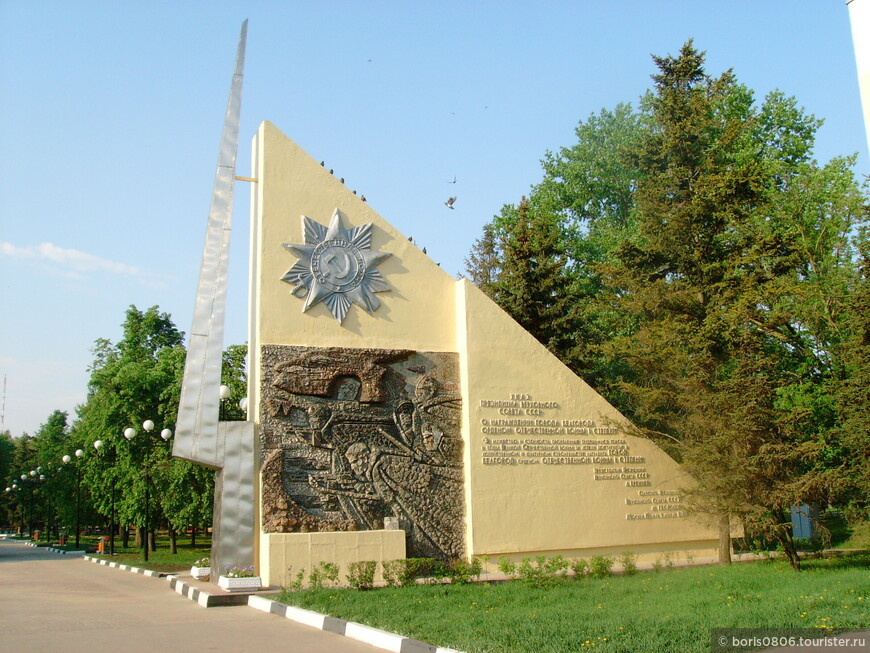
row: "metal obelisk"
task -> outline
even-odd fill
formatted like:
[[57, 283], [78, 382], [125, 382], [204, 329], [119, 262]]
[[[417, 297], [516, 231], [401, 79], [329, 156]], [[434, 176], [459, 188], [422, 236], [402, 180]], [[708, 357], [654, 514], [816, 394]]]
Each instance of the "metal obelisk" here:
[[254, 561], [254, 478], [253, 459], [254, 437], [253, 424], [249, 422], [219, 422], [220, 384], [226, 302], [229, 249], [247, 26], [247, 19], [242, 25], [220, 147], [188, 349], [182, 384], [173, 450], [175, 456], [217, 469], [215, 492], [212, 550], [212, 567], [252, 565]]

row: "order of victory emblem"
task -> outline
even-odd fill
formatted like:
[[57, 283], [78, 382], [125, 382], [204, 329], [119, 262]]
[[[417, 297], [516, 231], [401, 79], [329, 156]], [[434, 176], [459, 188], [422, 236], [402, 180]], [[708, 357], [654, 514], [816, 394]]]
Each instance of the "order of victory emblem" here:
[[323, 301], [337, 320], [342, 323], [352, 303], [371, 313], [381, 305], [374, 293], [390, 290], [389, 285], [375, 266], [391, 254], [371, 250], [372, 222], [348, 230], [343, 227], [340, 214], [336, 208], [328, 228], [302, 215], [305, 244], [282, 244], [288, 251], [299, 259], [281, 279], [294, 285], [293, 294], [306, 300], [302, 312]]

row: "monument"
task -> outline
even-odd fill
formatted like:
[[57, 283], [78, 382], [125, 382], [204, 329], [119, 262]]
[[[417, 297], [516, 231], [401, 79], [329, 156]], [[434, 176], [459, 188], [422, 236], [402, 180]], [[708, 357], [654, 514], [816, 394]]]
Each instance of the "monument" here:
[[[209, 423], [182, 428], [180, 415], [175, 454], [222, 469], [215, 514], [220, 562], [253, 560], [265, 584], [286, 585], [289, 570], [312, 569], [321, 561], [338, 563], [344, 572], [351, 561], [417, 557], [456, 559], [562, 555], [575, 557], [632, 552], [642, 559], [664, 554], [715, 555], [718, 534], [686, 513], [679, 490], [690, 481], [677, 464], [652, 442], [624, 434], [626, 419], [466, 279], [455, 280], [275, 126], [264, 121], [253, 138], [251, 181], [248, 422], [232, 428]], [[190, 363], [191, 375], [215, 374]]]

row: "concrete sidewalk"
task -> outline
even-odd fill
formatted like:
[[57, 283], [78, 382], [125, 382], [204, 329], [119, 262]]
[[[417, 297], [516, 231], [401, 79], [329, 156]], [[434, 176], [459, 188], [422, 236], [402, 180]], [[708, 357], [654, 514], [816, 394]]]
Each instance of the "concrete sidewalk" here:
[[308, 627], [243, 606], [205, 609], [169, 589], [168, 580], [127, 573], [70, 556], [62, 556], [10, 541], [0, 541], [0, 653], [176, 653], [224, 652], [373, 653], [383, 650], [342, 636]]

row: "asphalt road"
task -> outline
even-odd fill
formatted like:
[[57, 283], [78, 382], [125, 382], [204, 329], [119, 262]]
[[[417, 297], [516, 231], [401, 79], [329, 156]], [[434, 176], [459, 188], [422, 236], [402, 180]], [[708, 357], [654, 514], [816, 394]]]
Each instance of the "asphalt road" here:
[[0, 541], [0, 653], [198, 653], [208, 651], [240, 653], [382, 653], [381, 649], [332, 633], [322, 631], [244, 606], [205, 608], [171, 590], [166, 579], [152, 578], [85, 561], [78, 557], [60, 555], [10, 541]]

